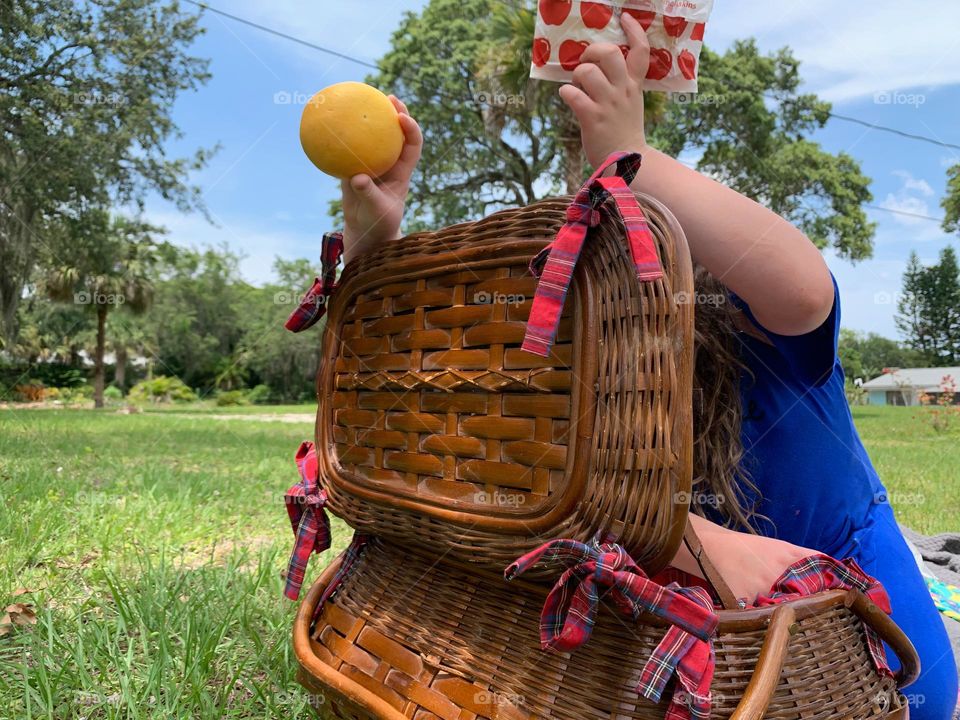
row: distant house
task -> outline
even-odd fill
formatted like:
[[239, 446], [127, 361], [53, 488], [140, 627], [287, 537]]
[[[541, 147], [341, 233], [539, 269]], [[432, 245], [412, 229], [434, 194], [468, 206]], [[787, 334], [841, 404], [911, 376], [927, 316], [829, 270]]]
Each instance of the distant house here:
[[[935, 403], [942, 391], [942, 384], [945, 376], [950, 376], [960, 386], [960, 367], [942, 367], [938, 368], [888, 368], [880, 376], [862, 384], [862, 388], [868, 392], [868, 401], [870, 405], [902, 405], [911, 406], [920, 404], [920, 396], [925, 393], [932, 396], [930, 401]], [[960, 393], [954, 393], [953, 404], [960, 404]]]

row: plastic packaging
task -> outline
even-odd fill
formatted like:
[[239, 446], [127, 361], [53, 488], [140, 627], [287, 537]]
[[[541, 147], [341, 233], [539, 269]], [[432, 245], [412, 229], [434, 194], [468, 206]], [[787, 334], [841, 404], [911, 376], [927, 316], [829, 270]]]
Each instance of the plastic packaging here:
[[539, 0], [533, 48], [532, 78], [565, 82], [570, 80], [584, 50], [593, 42], [608, 42], [618, 45], [626, 56], [630, 48], [620, 25], [620, 14], [629, 13], [639, 21], [646, 31], [651, 47], [651, 58], [644, 89], [696, 93], [700, 54], [706, 25], [714, 0], [551, 0]]

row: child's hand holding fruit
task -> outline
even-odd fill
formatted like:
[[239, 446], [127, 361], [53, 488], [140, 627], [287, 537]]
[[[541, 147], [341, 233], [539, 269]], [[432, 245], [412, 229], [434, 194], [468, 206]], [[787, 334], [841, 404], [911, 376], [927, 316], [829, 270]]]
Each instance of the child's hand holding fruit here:
[[319, 169], [341, 179], [344, 220], [344, 262], [385, 242], [398, 238], [411, 176], [421, 154], [423, 140], [420, 128], [401, 101], [362, 83], [347, 82], [331, 86], [317, 93], [308, 103], [303, 112], [300, 131], [301, 143], [306, 154]]

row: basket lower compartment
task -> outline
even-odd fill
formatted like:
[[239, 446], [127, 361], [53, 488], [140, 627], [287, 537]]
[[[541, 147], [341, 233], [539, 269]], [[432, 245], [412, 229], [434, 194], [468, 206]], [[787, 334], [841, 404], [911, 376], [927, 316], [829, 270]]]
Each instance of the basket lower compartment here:
[[[499, 575], [413, 553], [375, 538], [311, 629], [307, 627], [318, 597], [332, 573], [328, 572], [317, 582], [302, 607], [295, 631], [301, 683], [323, 697], [324, 712], [340, 718], [412, 718], [454, 720], [586, 720], [590, 719], [657, 720], [664, 717], [666, 702], [656, 705], [638, 696], [634, 689], [644, 663], [664, 633], [664, 626], [631, 621], [601, 607], [591, 640], [574, 653], [543, 652], [539, 648], [539, 616], [548, 587], [515, 581], [508, 583]], [[893, 681], [874, 673], [860, 619], [843, 604], [843, 593], [835, 591], [809, 601], [804, 612], [798, 612], [779, 683], [764, 717], [785, 719], [881, 718], [904, 712]], [[722, 612], [717, 648], [712, 718], [728, 718], [737, 708], [756, 668], [772, 609]]]

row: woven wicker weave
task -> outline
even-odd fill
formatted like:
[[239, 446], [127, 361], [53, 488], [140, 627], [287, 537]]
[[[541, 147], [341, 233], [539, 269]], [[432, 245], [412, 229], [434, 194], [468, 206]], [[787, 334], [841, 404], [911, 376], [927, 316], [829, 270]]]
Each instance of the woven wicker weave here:
[[[589, 642], [572, 654], [541, 652], [537, 624], [549, 584], [533, 572], [507, 585], [501, 571], [515, 558], [546, 540], [563, 537], [587, 541], [598, 531], [611, 532], [649, 574], [657, 572], [674, 556], [684, 536], [692, 474], [692, 369], [693, 287], [690, 257], [683, 234], [672, 215], [653, 199], [638, 195], [665, 271], [662, 280], [639, 284], [629, 261], [622, 224], [610, 214], [593, 230], [580, 259], [552, 355], [544, 360], [519, 349], [535, 286], [526, 265], [563, 224], [568, 199], [551, 200], [432, 233], [409, 236], [349, 264], [329, 310], [318, 388], [317, 444], [321, 479], [330, 509], [360, 531], [374, 536], [335, 594], [314, 617], [320, 595], [333, 575], [333, 566], [315, 583], [299, 612], [293, 635], [303, 683], [323, 697], [326, 711], [340, 718], [548, 719], [578, 720], [663, 718], [665, 707], [645, 701], [635, 690], [640, 670], [665, 631], [660, 621], [646, 616], [636, 623], [603, 611]], [[767, 609], [722, 610], [713, 691], [715, 718], [905, 718], [896, 683], [875, 673], [865, 644], [865, 621], [894, 647], [904, 664], [897, 683], [908, 683], [918, 674], [916, 653], [891, 620], [857, 592], [832, 591]], [[724, 601], [731, 597], [717, 578], [710, 578]]]
[[664, 280], [638, 284], [623, 244], [623, 225], [611, 219], [596, 229], [579, 264], [552, 356], [542, 359], [520, 349], [536, 283], [526, 265], [563, 225], [567, 200], [557, 199], [389, 244], [347, 267], [329, 312], [318, 391], [320, 402], [317, 431], [321, 478], [332, 510], [356, 528], [500, 569], [544, 538], [564, 537], [587, 540], [598, 531], [612, 531], [638, 562], [654, 572], [672, 558], [684, 530], [691, 479], [692, 305], [676, 301], [690, 296], [693, 280], [685, 246], [666, 239], [683, 236], [663, 207], [648, 198], [646, 208], [665, 272]]

